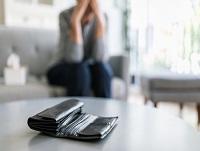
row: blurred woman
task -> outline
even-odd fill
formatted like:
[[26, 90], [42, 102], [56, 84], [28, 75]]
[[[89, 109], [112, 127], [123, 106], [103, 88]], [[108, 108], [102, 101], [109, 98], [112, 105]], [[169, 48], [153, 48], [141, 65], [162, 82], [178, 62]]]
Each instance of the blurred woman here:
[[111, 86], [112, 72], [110, 67], [107, 62], [107, 57], [108, 51], [106, 47], [106, 17], [101, 11], [98, 4], [98, 0], [77, 0], [77, 5], [70, 9], [65, 10], [61, 13], [59, 17], [60, 33], [59, 52], [57, 56], [56, 62], [49, 70], [47, 74], [48, 81], [52, 85], [62, 86], [66, 87], [67, 93], [65, 93], [69, 96], [90, 96], [92, 91], [96, 97], [100, 97], [111, 98]]

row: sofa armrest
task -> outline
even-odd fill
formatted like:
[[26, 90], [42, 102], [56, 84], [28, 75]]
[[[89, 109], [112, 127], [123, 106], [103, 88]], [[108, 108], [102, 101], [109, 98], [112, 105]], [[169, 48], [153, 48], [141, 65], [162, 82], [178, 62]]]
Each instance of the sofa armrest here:
[[129, 91], [130, 79], [130, 74], [129, 70], [130, 64], [130, 60], [128, 56], [122, 55], [120, 56], [114, 56], [110, 57], [110, 58], [109, 62], [111, 66], [113, 71], [114, 77], [117, 77], [123, 80], [125, 84], [125, 87], [126, 91], [125, 89], [126, 95], [125, 93], [124, 99], [127, 100]]

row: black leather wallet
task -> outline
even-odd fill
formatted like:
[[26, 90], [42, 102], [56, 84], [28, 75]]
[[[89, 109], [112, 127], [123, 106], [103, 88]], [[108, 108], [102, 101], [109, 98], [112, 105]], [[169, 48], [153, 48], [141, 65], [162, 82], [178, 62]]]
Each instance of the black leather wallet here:
[[72, 99], [63, 102], [59, 104], [45, 110], [28, 119], [28, 124], [31, 129], [42, 132], [43, 133], [52, 136], [65, 138], [84, 139], [102, 139], [113, 129], [116, 124], [118, 117], [100, 117], [95, 115], [84, 113], [82, 112], [82, 108], [84, 104], [78, 100]]

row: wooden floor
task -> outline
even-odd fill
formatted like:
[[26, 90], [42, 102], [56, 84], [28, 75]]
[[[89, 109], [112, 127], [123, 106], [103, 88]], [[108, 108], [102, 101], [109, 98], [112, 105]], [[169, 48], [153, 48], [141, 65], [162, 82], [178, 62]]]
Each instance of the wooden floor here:
[[[181, 119], [182, 118], [192, 126], [195, 128], [197, 128], [197, 114], [196, 105], [191, 103], [189, 104], [184, 104], [183, 110], [181, 115]], [[173, 114], [175, 116], [180, 117], [180, 108], [179, 104], [175, 103], [159, 103], [158, 105], [158, 109], [168, 113], [169, 114]], [[129, 98], [128, 100], [129, 102], [133, 102], [139, 105], [144, 105], [144, 98], [141, 94], [139, 88], [134, 86], [131, 86]], [[153, 106], [151, 102], [150, 101], [147, 105]]]

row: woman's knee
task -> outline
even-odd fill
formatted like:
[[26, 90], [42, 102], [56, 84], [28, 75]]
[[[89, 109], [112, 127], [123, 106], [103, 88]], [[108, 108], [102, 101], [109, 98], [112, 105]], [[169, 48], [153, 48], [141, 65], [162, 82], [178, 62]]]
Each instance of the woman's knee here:
[[68, 95], [77, 96], [88, 96], [90, 95], [91, 87], [90, 89], [91, 85], [91, 82], [90, 73], [87, 65], [85, 64], [76, 64], [72, 66], [74, 67], [72, 69], [71, 67], [71, 72], [68, 86], [69, 92], [70, 94]]
[[72, 76], [72, 78], [74, 78], [73, 82], [76, 83], [84, 85], [89, 85], [90, 83], [91, 78], [90, 77], [90, 73], [89, 69], [88, 64], [84, 63], [79, 63], [77, 64], [76, 64], [73, 66], [71, 71], [73, 71]]
[[65, 82], [67, 78], [67, 74], [66, 76], [67, 71], [65, 71], [65, 67], [61, 64], [58, 64], [49, 68], [46, 74], [47, 79], [49, 84], [54, 85], [64, 86], [66, 82]]
[[105, 77], [106, 75], [106, 77], [111, 79], [113, 75], [113, 72], [109, 64], [108, 63], [98, 62], [99, 63], [95, 63], [92, 68], [92, 70], [93, 74], [94, 74]]

